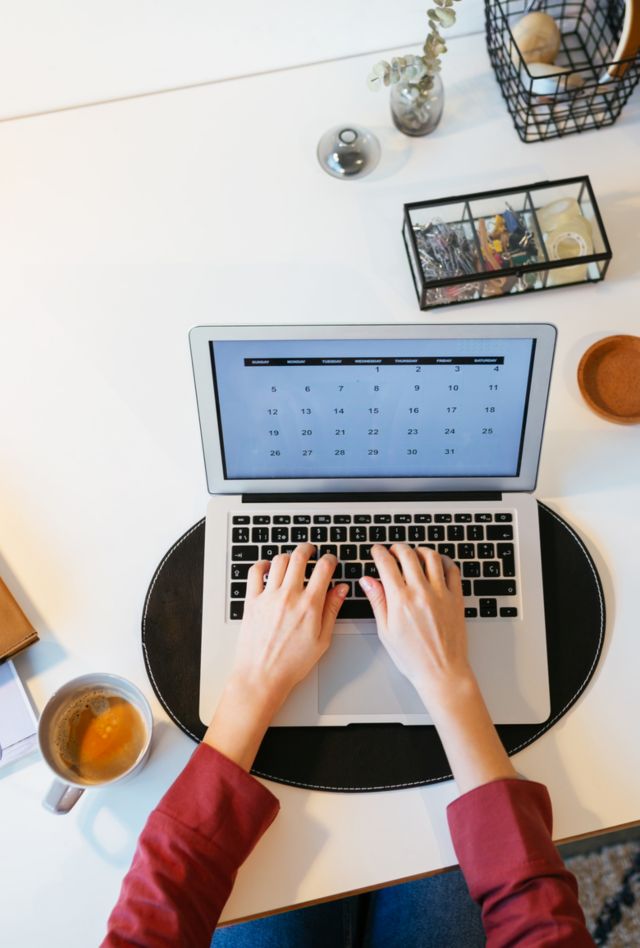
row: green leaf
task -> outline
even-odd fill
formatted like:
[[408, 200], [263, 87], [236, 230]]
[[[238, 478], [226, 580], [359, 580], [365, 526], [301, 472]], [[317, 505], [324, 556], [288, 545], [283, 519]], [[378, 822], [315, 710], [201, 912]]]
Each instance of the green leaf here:
[[451, 26], [455, 23], [456, 17], [455, 13], [452, 9], [444, 8], [439, 8], [435, 11], [438, 19], [443, 27], [447, 28]]

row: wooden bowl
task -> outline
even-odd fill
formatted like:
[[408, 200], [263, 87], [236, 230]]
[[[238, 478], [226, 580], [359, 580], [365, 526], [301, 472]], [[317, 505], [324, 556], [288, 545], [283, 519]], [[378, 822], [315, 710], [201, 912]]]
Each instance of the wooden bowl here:
[[640, 424], [640, 337], [628, 335], [616, 335], [603, 338], [592, 345], [582, 356], [577, 373], [580, 391], [589, 407], [602, 418], [620, 424]]

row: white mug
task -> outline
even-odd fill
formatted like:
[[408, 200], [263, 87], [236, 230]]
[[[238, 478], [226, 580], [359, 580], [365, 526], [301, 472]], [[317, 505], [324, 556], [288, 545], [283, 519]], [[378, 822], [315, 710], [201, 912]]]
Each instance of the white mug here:
[[[144, 765], [149, 755], [153, 726], [153, 719], [150, 707], [144, 695], [133, 683], [119, 676], [107, 673], [94, 673], [78, 677], [68, 682], [55, 692], [44, 707], [38, 725], [38, 742], [43, 758], [53, 773], [55, 778], [43, 802], [44, 807], [56, 814], [67, 814], [86, 789], [97, 788], [121, 782], [137, 773]], [[146, 736], [138, 756], [127, 770], [108, 779], [87, 781], [73, 779], [73, 774], [65, 768], [54, 752], [54, 737], [55, 729], [66, 709], [82, 695], [93, 690], [105, 690], [110, 695], [121, 697], [132, 704], [140, 714], [145, 727]]]

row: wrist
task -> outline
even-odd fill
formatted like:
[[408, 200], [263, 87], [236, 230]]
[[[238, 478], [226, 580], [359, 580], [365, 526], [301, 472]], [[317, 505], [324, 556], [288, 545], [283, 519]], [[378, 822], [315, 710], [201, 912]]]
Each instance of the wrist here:
[[459, 674], [445, 683], [438, 683], [436, 688], [425, 695], [424, 700], [441, 740], [455, 779], [462, 794], [483, 784], [505, 778], [512, 778], [518, 776], [500, 740], [473, 672], [469, 669], [468, 673]]
[[476, 678], [471, 668], [468, 667], [462, 671], [441, 676], [436, 679], [431, 678], [418, 681], [415, 687], [433, 719], [445, 718], [471, 704], [481, 704], [484, 708], [484, 701]]
[[250, 711], [257, 717], [268, 716], [270, 720], [278, 711], [286, 699], [289, 691], [280, 683], [267, 681], [263, 675], [254, 676], [237, 668], [229, 677], [224, 687], [222, 699], [241, 706]]
[[255, 683], [241, 675], [235, 673], [227, 682], [203, 741], [246, 770], [250, 770], [262, 740], [271, 721], [279, 709], [286, 695], [282, 696], [274, 690], [265, 687], [259, 682]]

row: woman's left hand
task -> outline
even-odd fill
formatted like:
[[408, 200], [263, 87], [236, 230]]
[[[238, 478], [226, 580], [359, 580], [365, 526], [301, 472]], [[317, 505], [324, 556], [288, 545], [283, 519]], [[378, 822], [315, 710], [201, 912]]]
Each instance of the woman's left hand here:
[[337, 561], [334, 555], [325, 555], [318, 560], [305, 587], [305, 571], [315, 548], [310, 544], [301, 544], [290, 554], [280, 554], [271, 561], [260, 561], [249, 569], [244, 615], [239, 632], [237, 650], [233, 669], [204, 740], [244, 768], [250, 768], [267, 727], [294, 687], [305, 678], [329, 647], [338, 613], [348, 589], [344, 584], [328, 589]]
[[249, 569], [244, 615], [239, 635], [233, 675], [250, 683], [253, 688], [267, 692], [275, 704], [280, 706], [295, 685], [305, 678], [329, 647], [336, 619], [348, 587], [342, 584], [329, 591], [329, 585], [337, 563], [336, 557], [327, 553], [318, 560], [305, 587], [305, 571], [315, 548], [309, 543], [298, 546], [292, 554], [280, 554], [271, 561], [259, 561]]

